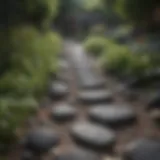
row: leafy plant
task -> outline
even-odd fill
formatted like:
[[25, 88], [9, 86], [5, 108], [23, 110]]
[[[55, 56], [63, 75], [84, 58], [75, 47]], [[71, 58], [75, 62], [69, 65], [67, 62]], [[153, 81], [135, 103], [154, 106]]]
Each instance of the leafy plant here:
[[85, 40], [84, 45], [84, 47], [88, 53], [90, 53], [97, 56], [101, 54], [107, 45], [109, 43], [105, 37], [99, 36], [90, 36]]
[[119, 76], [130, 76], [139, 77], [146, 73], [146, 72], [152, 68], [152, 64], [148, 55], [134, 54], [125, 46], [117, 45], [116, 44], [111, 46], [110, 47], [110, 48], [106, 50], [100, 60], [100, 61], [102, 65], [106, 70]]

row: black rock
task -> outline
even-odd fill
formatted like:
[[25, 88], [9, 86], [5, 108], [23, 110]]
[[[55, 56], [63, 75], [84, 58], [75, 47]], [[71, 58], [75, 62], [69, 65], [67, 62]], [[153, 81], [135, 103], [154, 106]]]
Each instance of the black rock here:
[[101, 126], [92, 124], [92, 123], [79, 122], [79, 123], [74, 124], [71, 129], [71, 134], [76, 141], [82, 144], [93, 148], [102, 149], [110, 147], [112, 148], [113, 145], [116, 139], [114, 132], [112, 130], [104, 128]]
[[132, 79], [127, 85], [129, 89], [130, 88], [132, 89], [138, 88], [142, 88], [147, 87], [155, 83], [160, 81], [160, 69], [156, 70], [154, 70], [147, 73], [141, 77]]
[[40, 128], [34, 129], [29, 132], [26, 136], [25, 143], [25, 148], [26, 148], [31, 151], [37, 153], [42, 153], [47, 152], [54, 147], [56, 147], [58, 144], [60, 140], [58, 134], [54, 132], [51, 128], [41, 127]]
[[32, 152], [28, 151], [24, 151], [22, 154], [21, 160], [34, 160], [34, 156]]
[[76, 109], [66, 104], [62, 104], [60, 105], [59, 105], [54, 108], [53, 107], [52, 113], [52, 117], [57, 120], [62, 121], [70, 120], [74, 118], [76, 114]]
[[148, 103], [147, 110], [151, 110], [157, 108], [159, 108], [160, 110], [160, 92], [156, 94], [151, 97], [150, 98]]
[[104, 90], [83, 90], [85, 91], [80, 91], [78, 94], [78, 100], [84, 103], [92, 103], [92, 104], [104, 102], [111, 102], [113, 100], [112, 97], [112, 93], [108, 91]]
[[160, 139], [156, 140], [150, 139], [143, 139], [135, 141], [127, 146], [125, 152], [124, 156], [124, 160], [160, 160]]
[[94, 153], [91, 152], [78, 149], [74, 150], [76, 149], [73, 150], [66, 153], [64, 153], [55, 157], [55, 160], [100, 160], [98, 156]]
[[107, 105], [105, 106], [95, 106], [95, 107], [90, 109], [89, 111], [89, 115], [90, 119], [97, 122], [101, 124], [110, 125], [112, 127], [120, 127], [122, 125], [129, 124], [135, 120], [136, 119], [136, 115], [135, 113], [131, 108], [122, 106]]
[[53, 82], [51, 88], [49, 90], [49, 96], [52, 98], [62, 98], [66, 96], [69, 92], [69, 89], [66, 83], [62, 82]]

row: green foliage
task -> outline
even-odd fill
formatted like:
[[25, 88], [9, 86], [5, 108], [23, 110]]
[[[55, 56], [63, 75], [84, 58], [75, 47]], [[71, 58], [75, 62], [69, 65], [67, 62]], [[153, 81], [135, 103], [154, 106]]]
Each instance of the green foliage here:
[[35, 95], [36, 93], [40, 93], [39, 94], [43, 92], [47, 81], [49, 77], [49, 73], [52, 72], [56, 72], [57, 68], [57, 62], [58, 52], [60, 52], [61, 46], [61, 41], [59, 37], [55, 34], [51, 32], [49, 32], [42, 34], [32, 27], [22, 27], [18, 28], [12, 29], [11, 34], [10, 41], [12, 45], [12, 52], [10, 56], [10, 70], [8, 67], [8, 71], [4, 73], [0, 80], [0, 89], [1, 93], [14, 94], [20, 95], [22, 96], [26, 95], [31, 94]]
[[[17, 128], [21, 126], [24, 122], [27, 117], [33, 114], [37, 111], [37, 102], [44, 94], [49, 78], [51, 72], [56, 73], [58, 68], [57, 62], [58, 54], [61, 50], [61, 39], [59, 35], [51, 31], [49, 27], [53, 19], [57, 13], [58, 0], [7, 0], [1, 3], [0, 9], [3, 14], [0, 15], [1, 22], [0, 31], [0, 57], [1, 61], [0, 66], [0, 151], [7, 148], [15, 142], [17, 136], [16, 133]], [[1, 148], [1, 145], [5, 147]]]
[[6, 0], [6, 2], [5, 3], [1, 3], [0, 10], [2, 10], [7, 9], [6, 7], [8, 6], [7, 12], [5, 11], [6, 14], [2, 14], [1, 17], [3, 21], [2, 24], [16, 25], [18, 24], [27, 23], [37, 24], [41, 25], [49, 20], [53, 20], [51, 19], [54, 18], [57, 12], [58, 5], [58, 1], [56, 0], [22, 0], [24, 1], [18, 0]]
[[90, 53], [94, 55], [98, 55], [97, 56], [101, 54], [105, 48], [108, 43], [108, 42], [105, 37], [97, 36], [90, 36], [85, 40], [84, 45], [84, 47], [88, 53]]
[[101, 36], [103, 36], [104, 35], [106, 30], [106, 26], [102, 24], [98, 24], [94, 26], [90, 29], [90, 35]]
[[147, 72], [152, 67], [151, 62], [149, 56], [145, 55], [145, 56], [133, 54], [128, 48], [129, 47], [113, 44], [108, 48], [106, 49], [103, 55], [100, 60], [101, 63], [104, 68], [108, 71], [117, 75], [126, 76], [141, 76]]
[[0, 107], [1, 105], [0, 112], [0, 144], [5, 144], [5, 149], [10, 145], [16, 140], [16, 130], [18, 126], [20, 127], [24, 122], [26, 118], [36, 112], [38, 105], [36, 100], [31, 97], [19, 99], [19, 98], [1, 97], [0, 100]]
[[160, 6], [160, 2], [157, 0], [117, 0], [115, 5], [118, 12], [129, 19], [130, 20], [136, 23], [144, 24], [145, 23], [150, 21], [153, 17], [152, 18], [153, 10], [158, 6]]

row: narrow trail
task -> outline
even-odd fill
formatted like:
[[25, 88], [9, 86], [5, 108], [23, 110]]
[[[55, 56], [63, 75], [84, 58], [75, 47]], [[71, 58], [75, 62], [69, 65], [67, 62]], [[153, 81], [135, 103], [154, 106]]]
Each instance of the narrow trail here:
[[[64, 57], [63, 59], [66, 63], [68, 67], [65, 67], [65, 71], [63, 71], [62, 74], [65, 72], [67, 78], [66, 83], [69, 87], [69, 92], [68, 96], [57, 101], [53, 101], [48, 105], [41, 107], [36, 117], [32, 121], [30, 125], [30, 129], [39, 126], [47, 126], [51, 128], [58, 133], [60, 138], [60, 142], [58, 146], [53, 149], [48, 153], [41, 158], [43, 160], [52, 160], [56, 159], [55, 157], [74, 150], [80, 148], [86, 151], [93, 151], [93, 153], [97, 155], [99, 160], [108, 160], [107, 158], [109, 155], [113, 157], [116, 156], [120, 157], [125, 147], [130, 141], [147, 136], [152, 137], [160, 137], [159, 131], [154, 126], [148, 116], [144, 111], [144, 106], [142, 102], [138, 100], [133, 102], [127, 101], [122, 93], [117, 91], [119, 84], [109, 77], [106, 78], [99, 70], [95, 65], [94, 60], [87, 55], [80, 44], [70, 40], [64, 41]], [[135, 112], [136, 118], [135, 116], [136, 122], [134, 124], [130, 124], [124, 128], [115, 129], [111, 129], [116, 137], [111, 136], [109, 132], [104, 132], [111, 127], [105, 126], [100, 122], [96, 122], [91, 120], [88, 114], [93, 107], [106, 106], [108, 105], [119, 106], [129, 106]], [[57, 106], [61, 106], [63, 105], [69, 105], [76, 109], [76, 114], [73, 120], [68, 121], [64, 121], [60, 123], [56, 121], [51, 118], [51, 114], [56, 107]], [[95, 133], [94, 126], [91, 127], [87, 125], [86, 130], [81, 126], [77, 129], [73, 126], [76, 122], [77, 126], [79, 124], [91, 123], [96, 126], [100, 126], [100, 132]], [[114, 139], [114, 143], [109, 144], [111, 139]], [[115, 120], [113, 116], [112, 122], [118, 122], [118, 120]], [[109, 139], [104, 146], [104, 141], [108, 138]], [[18, 158], [13, 158], [16, 160], [23, 160], [24, 159]], [[109, 97], [114, 100], [108, 102]], [[92, 145], [94, 145], [98, 148], [92, 148]], [[124, 120], [122, 114], [120, 118]], [[89, 145], [83, 142], [88, 142], [89, 141]], [[90, 159], [84, 159], [82, 160], [92, 160]], [[97, 140], [102, 138], [102, 141]], [[109, 147], [110, 147], [112, 151], [111, 153]], [[104, 81], [105, 77], [107, 81]], [[125, 119], [126, 122], [129, 119]], [[103, 148], [102, 150], [101, 145]], [[103, 118], [103, 112], [102, 115]], [[100, 117], [101, 120], [101, 114]]]

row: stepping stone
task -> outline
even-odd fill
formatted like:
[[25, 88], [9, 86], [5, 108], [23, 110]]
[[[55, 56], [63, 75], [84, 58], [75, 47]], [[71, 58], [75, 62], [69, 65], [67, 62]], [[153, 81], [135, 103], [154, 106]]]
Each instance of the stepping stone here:
[[34, 158], [34, 156], [32, 152], [28, 151], [24, 151], [22, 154], [22, 156], [20, 160], [33, 160]]
[[102, 106], [95, 106], [95, 107], [90, 109], [88, 114], [89, 114], [90, 119], [101, 124], [110, 125], [108, 126], [115, 127], [120, 127], [121, 125], [130, 124], [132, 121], [133, 123], [136, 118], [136, 115], [134, 111], [130, 108], [126, 106], [127, 107], [121, 106], [108, 105], [104, 106], [106, 105]]
[[113, 100], [112, 97], [112, 93], [108, 91], [104, 90], [93, 90], [95, 91], [91, 90], [82, 90], [84, 91], [80, 91], [78, 94], [78, 100], [84, 103], [91, 103], [95, 104], [96, 103], [107, 102], [111, 102]]
[[112, 130], [104, 128], [101, 126], [86, 122], [78, 122], [80, 123], [75, 123], [71, 128], [71, 134], [74, 139], [78, 142], [84, 145], [91, 147], [91, 148], [102, 149], [106, 148], [111, 147], [110, 149], [111, 149], [114, 143], [116, 139], [114, 132]]
[[66, 83], [62, 82], [60, 82], [56, 81], [58, 82], [53, 82], [50, 89], [49, 88], [49, 93], [50, 97], [54, 99], [55, 98], [63, 98], [69, 93], [69, 89]]
[[94, 153], [88, 151], [77, 149], [75, 150], [73, 150], [66, 153], [60, 154], [62, 155], [55, 156], [55, 160], [100, 160], [98, 156]]
[[105, 88], [105, 81], [103, 79], [97, 78], [99, 79], [95, 78], [96, 79], [87, 78], [89, 79], [85, 79], [85, 81], [84, 81], [80, 84], [80, 88], [85, 89], [96, 89]]
[[155, 94], [153, 97], [151, 97], [148, 103], [147, 110], [151, 110], [157, 108], [159, 108], [160, 110], [160, 93]]
[[156, 126], [160, 127], [160, 109], [154, 109], [150, 112], [150, 116]]
[[160, 78], [160, 69], [156, 70], [154, 70], [148, 73], [142, 77], [140, 78], [136, 78], [129, 82], [128, 87], [132, 89], [133, 88], [141, 88], [148, 87], [150, 85], [154, 84], [155, 82], [159, 82]]
[[59, 66], [62, 70], [66, 70], [70, 67], [69, 66], [66, 60], [63, 59], [59, 61]]
[[62, 104], [60, 105], [59, 105], [54, 108], [53, 108], [51, 116], [55, 119], [61, 121], [65, 121], [63, 120], [67, 121], [65, 120], [70, 120], [74, 118], [76, 114], [76, 109], [72, 107], [67, 104]]
[[47, 152], [54, 147], [56, 147], [58, 144], [60, 140], [58, 134], [53, 131], [53, 129], [45, 127], [39, 127], [41, 128], [37, 128], [32, 130], [27, 134], [25, 138], [25, 142], [24, 144], [26, 149], [27, 149], [35, 153], [43, 153]]
[[160, 160], [160, 139], [156, 140], [148, 139], [143, 139], [135, 141], [127, 146], [125, 151], [124, 158], [126, 160]]

